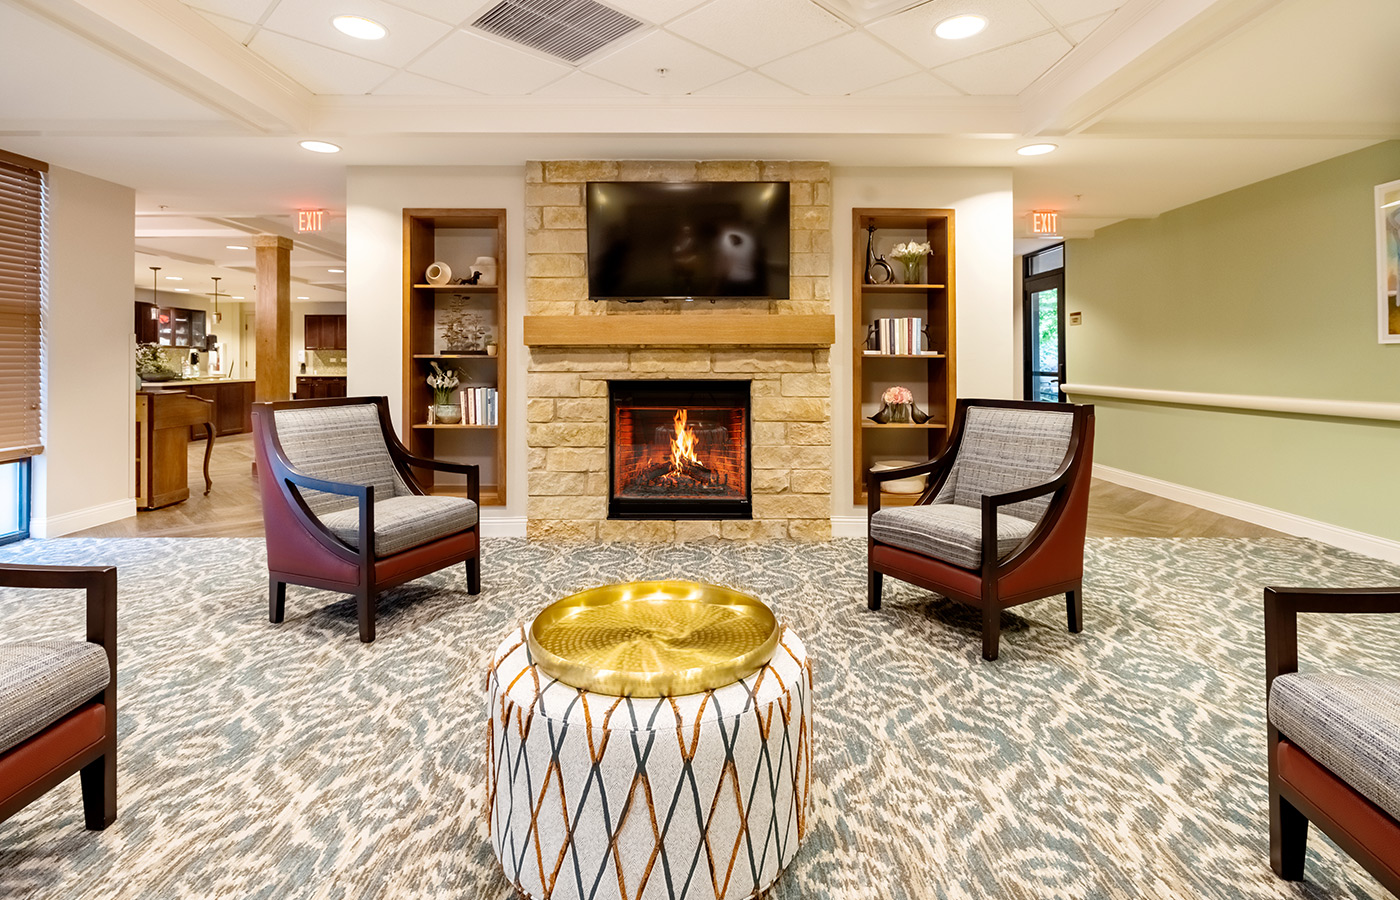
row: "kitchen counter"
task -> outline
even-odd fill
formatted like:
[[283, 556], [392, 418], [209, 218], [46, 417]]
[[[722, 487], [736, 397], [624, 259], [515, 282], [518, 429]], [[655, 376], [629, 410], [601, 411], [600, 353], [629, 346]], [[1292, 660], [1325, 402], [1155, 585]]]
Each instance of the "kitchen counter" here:
[[181, 387], [194, 385], [221, 384], [254, 383], [253, 379], [238, 379], [223, 377], [203, 377], [205, 378], [181, 379], [166, 381], [141, 382], [141, 389], [158, 389], [168, 387]]
[[[200, 378], [155, 382], [142, 382], [141, 391], [153, 391], [168, 390], [187, 393], [213, 403], [212, 421], [216, 433], [220, 436], [251, 432], [251, 407], [255, 394], [255, 381], [250, 379], [210, 378]], [[190, 439], [197, 440], [204, 436], [202, 428], [191, 428]]]

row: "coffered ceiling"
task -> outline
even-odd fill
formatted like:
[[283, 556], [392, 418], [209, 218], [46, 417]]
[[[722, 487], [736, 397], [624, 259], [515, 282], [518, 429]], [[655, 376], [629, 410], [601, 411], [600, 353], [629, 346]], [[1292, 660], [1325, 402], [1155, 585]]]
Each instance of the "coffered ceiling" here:
[[[513, 165], [536, 158], [816, 158], [841, 166], [987, 166], [1011, 169], [1018, 215], [1035, 208], [1060, 208], [1065, 233], [1076, 236], [1122, 218], [1147, 216], [1400, 134], [1400, 3], [1395, 0], [606, 0], [606, 6], [640, 20], [638, 26], [573, 63], [472, 27], [496, 0], [0, 0], [0, 77], [9, 88], [0, 97], [0, 147], [135, 187], [142, 216], [267, 222], [298, 207], [344, 208], [345, 168], [356, 165]], [[348, 13], [373, 18], [389, 30], [383, 41], [357, 41], [332, 28], [331, 17]], [[961, 42], [933, 37], [936, 23], [963, 12], [986, 17], [987, 30]], [[322, 157], [297, 148], [303, 137], [335, 141], [345, 151]], [[1023, 159], [1014, 149], [1037, 139], [1060, 145], [1050, 156]]]

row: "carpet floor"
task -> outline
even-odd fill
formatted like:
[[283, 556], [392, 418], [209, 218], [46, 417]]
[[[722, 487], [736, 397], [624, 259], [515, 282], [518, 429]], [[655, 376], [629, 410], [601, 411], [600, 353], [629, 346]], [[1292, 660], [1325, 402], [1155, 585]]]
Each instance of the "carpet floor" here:
[[[928, 898], [1381, 898], [1381, 887], [1314, 830], [1306, 883], [1282, 883], [1268, 869], [1263, 700], [1262, 589], [1266, 584], [1356, 586], [1400, 583], [1398, 568], [1299, 539], [1113, 539], [1089, 541], [1083, 634], [1067, 634], [1062, 597], [1040, 601], [1006, 614], [999, 662], [982, 662], [976, 613], [890, 578], [881, 612], [864, 607], [864, 542], [843, 539], [826, 545], [546, 546], [510, 538], [485, 542], [482, 594], [470, 598], [460, 566], [402, 587], [381, 600], [377, 642], [358, 642], [352, 602], [325, 592], [291, 587], [285, 624], [267, 623], [263, 542], [245, 539], [68, 539], [0, 547], [0, 561], [119, 565], [119, 818], [102, 834], [84, 831], [76, 777], [0, 825], [0, 896], [8, 898], [511, 898], [487, 841], [484, 819], [484, 672], [488, 655], [507, 630], [562, 593], [592, 585], [643, 578], [689, 577], [728, 584], [764, 597], [805, 642], [814, 660], [816, 684], [812, 803], [807, 841], [769, 895], [772, 900], [924, 900]], [[1300, 640], [1306, 664], [1400, 674], [1400, 616], [1305, 619]], [[77, 595], [0, 591], [0, 640], [82, 636], [82, 603]]]

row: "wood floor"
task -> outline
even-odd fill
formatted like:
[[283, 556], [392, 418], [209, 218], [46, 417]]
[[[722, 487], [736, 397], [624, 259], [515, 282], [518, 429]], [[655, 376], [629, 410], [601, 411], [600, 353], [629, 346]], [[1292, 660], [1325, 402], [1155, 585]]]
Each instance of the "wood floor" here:
[[[263, 537], [259, 491], [252, 470], [253, 450], [250, 434], [217, 438], [211, 461], [212, 494], [203, 496], [199, 474], [204, 448], [203, 441], [191, 442], [189, 463], [192, 491], [190, 499], [159, 510], [145, 511], [127, 519], [67, 535], [73, 537]], [[1098, 479], [1094, 480], [1091, 495], [1087, 534], [1092, 537], [1258, 537], [1281, 536], [1278, 532]]]

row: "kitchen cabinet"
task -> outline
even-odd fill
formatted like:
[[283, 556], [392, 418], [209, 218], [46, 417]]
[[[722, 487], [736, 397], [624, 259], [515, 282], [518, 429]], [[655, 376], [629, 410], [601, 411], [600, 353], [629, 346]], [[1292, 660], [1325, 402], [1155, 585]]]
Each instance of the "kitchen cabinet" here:
[[[251, 431], [251, 407], [253, 400], [255, 383], [251, 381], [236, 381], [232, 382], [218, 382], [190, 385], [185, 388], [189, 394], [210, 401], [213, 405], [212, 421], [216, 434], [220, 436], [243, 433]], [[191, 439], [197, 439], [202, 435], [191, 431]]]
[[157, 343], [159, 338], [158, 329], [158, 308], [155, 304], [140, 302], [136, 302], [135, 307], [134, 331], [138, 343]]
[[346, 348], [347, 317], [343, 315], [306, 315], [304, 319], [304, 347], [308, 350], [342, 350]]
[[295, 399], [315, 399], [342, 398], [347, 396], [347, 378], [343, 376], [298, 376]]
[[[206, 342], [206, 311], [180, 308], [161, 307], [156, 311], [155, 330], [152, 340], [162, 346], [203, 349]], [[138, 316], [137, 336], [143, 335], [139, 314], [143, 306], [147, 307], [146, 315], [149, 315], [150, 304], [137, 304]]]
[[[179, 390], [149, 389], [136, 392], [136, 433], [137, 509], [155, 509], [188, 499], [188, 434], [197, 427], [204, 435], [212, 413], [209, 402]], [[205, 493], [210, 492], [209, 465], [212, 442], [205, 448], [204, 465]]]

